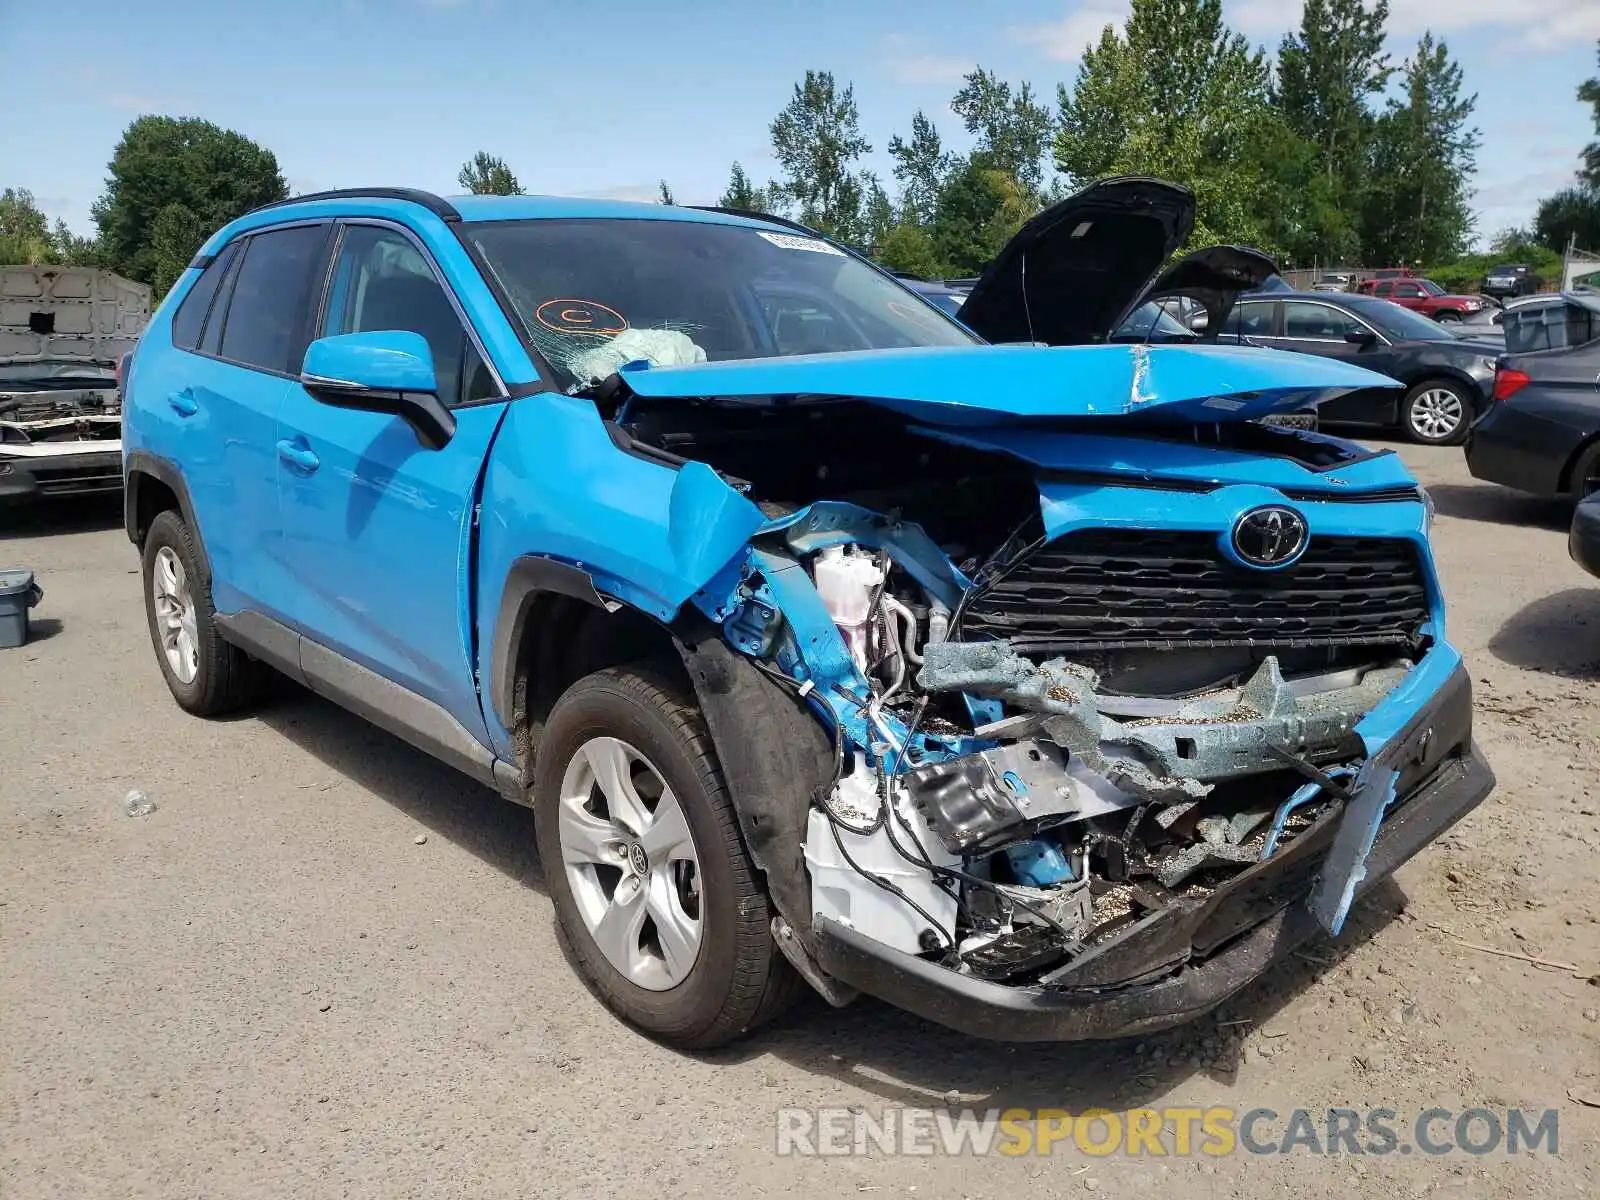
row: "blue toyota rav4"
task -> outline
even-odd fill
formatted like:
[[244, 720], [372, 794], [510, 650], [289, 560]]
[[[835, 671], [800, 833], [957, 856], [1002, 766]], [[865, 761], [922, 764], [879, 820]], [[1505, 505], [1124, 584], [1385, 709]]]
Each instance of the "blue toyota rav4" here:
[[[1170, 1025], [1214, 1006], [1320, 928], [1337, 935], [1354, 897], [1474, 807], [1494, 783], [1472, 743], [1469, 680], [1445, 635], [1425, 498], [1395, 455], [1262, 421], [1385, 380], [1340, 362], [1236, 347], [1107, 343], [1192, 229], [1193, 195], [1152, 179], [1099, 183], [1032, 220], [973, 290], [958, 324], [861, 258], [795, 225], [730, 212], [527, 197], [456, 199], [385, 189], [305, 196], [247, 214], [212, 236], [151, 321], [126, 378], [126, 526], [141, 554], [151, 642], [176, 702], [202, 716], [246, 706], [273, 669], [530, 806], [558, 923], [589, 986], [609, 1007], [655, 1037], [689, 1047], [719, 1044], [770, 1017], [808, 986], [838, 1005], [865, 991], [962, 1031], [1016, 1041], [1104, 1037]], [[1167, 288], [1226, 308], [1227, 277], [1203, 264], [1163, 275]]]

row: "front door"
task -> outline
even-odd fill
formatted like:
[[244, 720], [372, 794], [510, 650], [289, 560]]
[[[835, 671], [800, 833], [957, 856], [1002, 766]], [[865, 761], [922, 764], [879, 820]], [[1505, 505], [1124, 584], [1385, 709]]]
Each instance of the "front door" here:
[[[1390, 355], [1386, 340], [1357, 318], [1338, 306], [1320, 301], [1287, 300], [1283, 302], [1282, 334], [1272, 343], [1282, 349], [1339, 359], [1383, 374], [1388, 374]], [[1384, 424], [1394, 419], [1396, 395], [1387, 389], [1371, 389], [1338, 397], [1319, 406], [1319, 415], [1324, 421]], [[1350, 336], [1369, 336], [1375, 340], [1367, 342], [1351, 342]]]
[[396, 226], [349, 222], [342, 227], [316, 336], [389, 330], [413, 331], [428, 340], [442, 403], [454, 410], [457, 426], [453, 439], [438, 451], [422, 447], [410, 426], [397, 417], [330, 407], [312, 398], [298, 383], [291, 384], [281, 407], [276, 431], [285, 556], [293, 581], [292, 619], [302, 635], [441, 705], [471, 734], [486, 739], [475, 681], [469, 583], [475, 505], [483, 464], [505, 408], [503, 395], [422, 244]]

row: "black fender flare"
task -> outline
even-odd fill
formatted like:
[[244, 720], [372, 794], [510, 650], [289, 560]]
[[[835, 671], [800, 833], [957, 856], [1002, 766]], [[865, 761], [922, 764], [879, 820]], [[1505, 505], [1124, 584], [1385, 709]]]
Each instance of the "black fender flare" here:
[[124, 526], [129, 539], [136, 547], [141, 545], [143, 531], [139, 525], [139, 501], [142, 479], [147, 477], [157, 480], [169, 488], [177, 499], [180, 514], [200, 551], [201, 564], [209, 581], [211, 566], [202, 528], [197, 519], [191, 497], [180, 468], [169, 460], [145, 450], [134, 450], [127, 453], [124, 466]]
[[503, 584], [490, 654], [490, 698], [502, 727], [513, 730], [518, 719], [516, 690], [517, 654], [527, 630], [527, 620], [541, 594], [565, 595], [603, 609], [609, 607], [596, 590], [590, 576], [580, 568], [548, 558], [524, 554], [513, 561]]

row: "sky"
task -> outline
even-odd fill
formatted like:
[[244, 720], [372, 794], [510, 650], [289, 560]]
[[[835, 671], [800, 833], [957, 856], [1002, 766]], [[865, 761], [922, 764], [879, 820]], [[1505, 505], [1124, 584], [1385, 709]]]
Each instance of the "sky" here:
[[[711, 0], [680, 6], [642, 0], [553, 4], [538, 0], [198, 0], [0, 0], [0, 47], [6, 63], [7, 120], [0, 122], [0, 185], [28, 188], [46, 213], [87, 234], [113, 148], [128, 123], [142, 113], [200, 116], [251, 137], [274, 151], [292, 192], [387, 184], [455, 193], [461, 163], [481, 148], [506, 159], [526, 191], [652, 200], [664, 178], [682, 203], [714, 203], [736, 159], [759, 184], [775, 174], [767, 128], [806, 69], [823, 69], [854, 85], [864, 133], [874, 148], [864, 163], [888, 180], [887, 142], [920, 108], [933, 118], [948, 146], [963, 150], [970, 141], [946, 105], [964, 73], [979, 63], [1014, 83], [1027, 80], [1053, 104], [1057, 83], [1071, 83], [1084, 45], [1126, 14], [1126, 0], [1010, 0], [1004, 7], [963, 0], [924, 0], [914, 5], [835, 0], [769, 5]], [[1588, 110], [1573, 95], [1580, 81], [1596, 73], [1600, 0], [1391, 0], [1389, 51], [1398, 62], [1425, 28], [1446, 39], [1478, 100], [1476, 119], [1483, 135], [1474, 201], [1480, 239], [1531, 219], [1537, 199], [1571, 181], [1581, 148], [1594, 137]], [[1229, 23], [1271, 52], [1300, 13], [1293, 0], [1224, 0]]]

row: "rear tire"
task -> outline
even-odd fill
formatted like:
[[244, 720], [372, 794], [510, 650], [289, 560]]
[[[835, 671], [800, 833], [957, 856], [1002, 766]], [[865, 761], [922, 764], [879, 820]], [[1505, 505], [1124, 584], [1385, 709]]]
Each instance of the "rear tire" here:
[[154, 517], [145, 538], [142, 554], [142, 573], [148, 627], [158, 663], [174, 698], [184, 710], [199, 716], [217, 716], [245, 706], [258, 696], [268, 669], [222, 638], [217, 628], [207, 574], [191, 533], [179, 513], [168, 509]]
[[1458, 445], [1465, 440], [1473, 419], [1474, 407], [1464, 387], [1453, 380], [1442, 378], [1422, 380], [1407, 391], [1400, 405], [1401, 428], [1413, 442], [1428, 445]]
[[584, 983], [609, 1009], [650, 1036], [675, 1046], [699, 1050], [726, 1043], [785, 1010], [801, 992], [800, 980], [771, 938], [772, 910], [760, 877], [746, 851], [704, 720], [682, 687], [656, 668], [635, 666], [602, 670], [575, 683], [552, 708], [537, 754], [533, 795], [537, 843], [561, 933]]
[[1573, 502], [1580, 502], [1596, 492], [1600, 492], [1600, 442], [1596, 442], [1581, 452], [1575, 461], [1569, 480], [1569, 492]]

